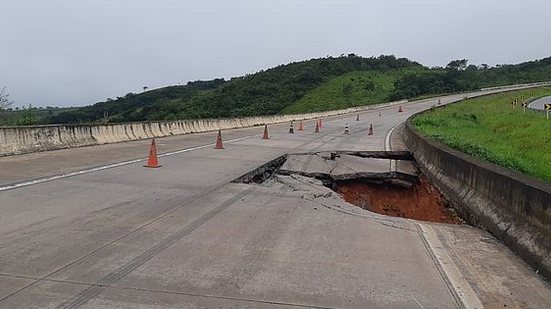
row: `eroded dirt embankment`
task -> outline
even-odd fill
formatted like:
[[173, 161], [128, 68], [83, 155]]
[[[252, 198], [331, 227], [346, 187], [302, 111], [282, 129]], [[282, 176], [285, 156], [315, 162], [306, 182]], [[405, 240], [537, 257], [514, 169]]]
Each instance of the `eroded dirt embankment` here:
[[348, 202], [367, 210], [386, 215], [440, 223], [461, 224], [462, 220], [448, 207], [448, 203], [435, 187], [432, 186], [424, 176], [420, 176], [420, 181], [410, 188], [406, 188], [387, 184], [376, 184], [365, 182], [340, 182], [336, 184], [336, 191]]
[[[458, 224], [462, 222], [448, 206], [447, 202], [437, 189], [431, 185], [425, 177], [421, 175], [411, 158], [400, 152], [327, 152], [285, 155], [265, 164], [233, 181], [241, 183], [261, 183], [275, 175], [299, 175], [320, 180], [323, 184], [339, 193], [347, 202], [376, 213], [391, 216], [434, 222]], [[391, 160], [395, 160], [396, 171], [392, 171]]]

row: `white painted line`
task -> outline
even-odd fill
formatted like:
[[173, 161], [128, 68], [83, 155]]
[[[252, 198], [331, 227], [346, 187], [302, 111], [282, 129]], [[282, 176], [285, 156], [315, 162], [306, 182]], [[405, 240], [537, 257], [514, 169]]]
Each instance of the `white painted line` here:
[[420, 230], [420, 234], [424, 241], [433, 259], [443, 276], [445, 276], [448, 282], [449, 287], [461, 303], [465, 309], [480, 309], [484, 308], [479, 298], [465, 278], [448, 253], [436, 234], [432, 226], [418, 223], [416, 223]]
[[[109, 169], [114, 168], [146, 161], [149, 158], [145, 157], [146, 158], [135, 159], [107, 165], [71, 172], [64, 174], [56, 175], [32, 180], [8, 185], [0, 186], [0, 192], [3, 191], [29, 186], [70, 177], [101, 171]], [[187, 152], [205, 148], [215, 146], [215, 143], [210, 143], [212, 144], [203, 145], [169, 152], [157, 155], [159, 157], [163, 157], [170, 156]], [[238, 141], [246, 139], [257, 135], [250, 135], [243, 137], [224, 141], [224, 143], [229, 143]]]
[[401, 123], [399, 123], [392, 127], [391, 129], [387, 134], [385, 138], [385, 151], [390, 151], [391, 149], [391, 136], [393, 132]]
[[[402, 123], [398, 123], [393, 127], [391, 129], [387, 134], [385, 138], [385, 151], [390, 151], [391, 149], [391, 138], [393, 131]], [[390, 162], [390, 172], [395, 172], [396, 170], [396, 161], [391, 159]]]

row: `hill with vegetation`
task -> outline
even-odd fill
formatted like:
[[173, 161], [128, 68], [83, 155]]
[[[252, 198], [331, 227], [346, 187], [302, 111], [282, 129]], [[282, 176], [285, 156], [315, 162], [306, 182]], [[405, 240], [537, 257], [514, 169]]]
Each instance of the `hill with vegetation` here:
[[350, 55], [345, 57], [315, 59], [283, 65], [253, 74], [228, 80], [220, 79], [190, 82], [183, 86], [173, 86], [136, 94], [131, 93], [111, 101], [102, 102], [53, 117], [52, 122], [64, 123], [77, 121], [90, 122], [101, 120], [107, 112], [111, 121], [116, 122], [127, 121], [164, 120], [250, 116], [280, 114], [289, 106], [334, 77], [355, 71], [386, 72], [403, 68], [423, 68], [420, 64], [404, 59], [398, 59], [393, 56], [383, 56], [376, 58], [364, 58]]
[[551, 58], [512, 65], [502, 65], [494, 67], [468, 65], [465, 59], [452, 61], [444, 68], [429, 68], [408, 59], [385, 56], [365, 58], [352, 54], [344, 56], [314, 59], [282, 65], [252, 74], [227, 80], [219, 78], [208, 81], [193, 81], [184, 85], [172, 86], [136, 93], [132, 93], [92, 105], [49, 114], [43, 117], [32, 118], [37, 123], [90, 123], [171, 120], [197, 118], [212, 118], [301, 113], [336, 109], [403, 99], [412, 99], [425, 96], [474, 90], [483, 87], [551, 80]]
[[293, 103], [285, 107], [282, 112], [286, 114], [313, 112], [338, 109], [342, 109], [350, 107], [380, 103], [389, 101], [395, 90], [395, 83], [403, 76], [409, 74], [425, 74], [427, 70], [423, 68], [415, 67], [405, 67], [407, 68], [394, 69], [382, 71], [354, 71], [331, 78], [303, 96]]

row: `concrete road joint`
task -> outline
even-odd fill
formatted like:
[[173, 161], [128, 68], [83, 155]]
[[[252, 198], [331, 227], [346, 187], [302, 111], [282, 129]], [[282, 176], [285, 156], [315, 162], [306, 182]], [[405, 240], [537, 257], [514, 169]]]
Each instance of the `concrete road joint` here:
[[96, 286], [105, 288], [125, 290], [141, 291], [146, 292], [167, 294], [216, 299], [229, 300], [265, 304], [279, 305], [302, 308], [333, 309], [333, 307], [329, 307], [309, 304], [302, 304], [268, 300], [233, 296], [198, 293], [191, 292], [143, 288], [131, 286], [121, 285], [104, 286], [90, 283], [70, 280], [50, 279], [43, 279], [27, 276], [6, 274], [0, 273], [0, 277], [33, 280], [39, 280], [43, 282], [78, 285], [91, 287]]
[[78, 308], [97, 296], [107, 287], [111, 286], [139, 267], [183, 238], [191, 233], [218, 214], [232, 205], [240, 199], [253, 191], [255, 187], [250, 187], [218, 205], [206, 213], [169, 236], [160, 242], [153, 246], [122, 266], [106, 275], [100, 279], [94, 284], [77, 294], [67, 301], [56, 308]]
[[459, 269], [455, 264], [450, 256], [446, 251], [444, 247], [438, 238], [433, 228], [429, 225], [415, 223], [419, 230], [419, 234], [423, 242], [449, 290], [456, 301], [461, 308], [470, 309], [480, 309], [484, 308], [480, 300], [470, 285], [465, 279]]
[[[43, 183], [75, 176], [92, 173], [114, 168], [146, 161], [148, 158], [148, 157], [125, 161], [107, 165], [100, 166], [92, 168], [47, 177], [35, 179], [23, 182], [1, 186], [0, 187], [0, 192], [19, 188]], [[183, 149], [160, 154], [159, 153], [158, 157], [165, 157], [192, 151], [214, 146], [216, 144], [212, 143]], [[238, 141], [250, 138], [257, 135], [250, 135], [238, 138], [225, 141], [225, 143], [229, 143]]]
[[[310, 165], [313, 158], [312, 156], [311, 156], [307, 158], [302, 167], [302, 170], [307, 170]], [[317, 146], [312, 149], [313, 151], [314, 153], [324, 145], [329, 142], [337, 138], [338, 137], [332, 136], [323, 144]], [[329, 135], [329, 134], [330, 133], [326, 134], [317, 139], [316, 139], [312, 141], [317, 141], [326, 137]]]
[[165, 218], [175, 212], [183, 208], [201, 198], [215, 191], [225, 185], [225, 183], [217, 186], [211, 189], [201, 193], [193, 197], [179, 206], [135, 228], [93, 250], [62, 266], [55, 270], [16, 290], [1, 298], [0, 297], [0, 302], [30, 287], [39, 282], [43, 281], [61, 271], [78, 263], [87, 258], [108, 247], [133, 234]]
[[[211, 189], [201, 193], [179, 206], [161, 215], [126, 233], [91, 251], [63, 266], [8, 294], [1, 298], [0, 297], [0, 302], [28, 288], [41, 281], [49, 280], [47, 278], [93, 255], [103, 249], [112, 245], [134, 233], [143, 229], [159, 221], [182, 208], [188, 205], [225, 185], [225, 182]], [[198, 146], [162, 154], [165, 156], [184, 152], [206, 147], [212, 146], [215, 144], [207, 144], [209, 145]], [[304, 143], [294, 148], [293, 151], [311, 143], [318, 141], [329, 135], [329, 132], [315, 139]], [[227, 141], [229, 142], [245, 139], [251, 137], [252, 136], [247, 136]], [[113, 166], [112, 168], [117, 166]]]

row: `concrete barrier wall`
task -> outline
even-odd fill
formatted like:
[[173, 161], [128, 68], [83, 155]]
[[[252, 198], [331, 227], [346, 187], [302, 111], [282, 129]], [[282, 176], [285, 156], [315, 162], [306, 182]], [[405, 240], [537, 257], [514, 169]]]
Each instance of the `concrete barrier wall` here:
[[420, 134], [408, 119], [404, 132], [404, 139], [407, 146], [413, 154], [423, 171], [443, 193], [448, 199], [454, 208], [471, 224], [482, 227], [489, 231], [527, 261], [534, 268], [549, 280], [551, 275], [551, 184], [474, 158], [443, 145]]
[[164, 122], [139, 122], [97, 125], [58, 125], [11, 127], [0, 127], [0, 156], [4, 156], [75, 147], [112, 143], [168, 136], [239, 128], [318, 118], [327, 117], [363, 111], [379, 107], [404, 103], [408, 100], [324, 112], [293, 115], [282, 115], [225, 119], [201, 119]]
[[[320, 118], [358, 112], [380, 107], [405, 103], [408, 100], [380, 104], [331, 111], [294, 115], [284, 115], [222, 119], [205, 119], [164, 122], [142, 122], [96, 125], [59, 125], [12, 127], [0, 127], [0, 157], [4, 156], [67, 148], [120, 142], [183, 134], [195, 133], [238, 128], [285, 122]], [[514, 85], [490, 88], [484, 90], [499, 92], [546, 85], [551, 82], [541, 82], [528, 84]]]

